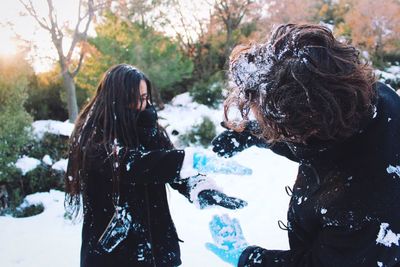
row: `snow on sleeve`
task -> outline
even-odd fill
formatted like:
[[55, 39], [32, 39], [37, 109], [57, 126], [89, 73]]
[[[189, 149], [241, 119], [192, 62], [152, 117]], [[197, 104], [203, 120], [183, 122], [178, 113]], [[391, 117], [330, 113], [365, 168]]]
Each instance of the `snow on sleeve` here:
[[15, 166], [21, 170], [23, 175], [24, 175], [30, 171], [35, 169], [39, 164], [40, 166], [41, 161], [35, 158], [25, 156], [24, 154], [21, 158], [19, 158], [15, 164]]
[[58, 135], [68, 136], [69, 137], [73, 131], [74, 125], [68, 121], [64, 122], [52, 120], [39, 120], [32, 123], [33, 131], [34, 135], [38, 138], [41, 139], [45, 133], [50, 133]]
[[399, 178], [400, 176], [400, 166], [395, 166], [389, 165], [386, 170], [388, 172], [386, 173], [393, 174], [393, 173], [396, 174]]
[[383, 223], [380, 225], [380, 229], [379, 232], [377, 236], [376, 242], [377, 244], [381, 244], [388, 247], [391, 247], [393, 244], [399, 246], [400, 234], [396, 234], [389, 229], [389, 224], [387, 223]]
[[189, 192], [190, 196], [190, 200], [194, 203], [197, 208], [201, 207], [199, 198], [198, 197], [199, 193], [204, 190], [214, 190], [222, 192], [222, 188], [218, 187], [214, 180], [211, 178], [200, 174], [195, 176], [190, 177], [188, 183], [190, 190]]
[[52, 165], [52, 169], [60, 171], [62, 171], [66, 172], [68, 163], [68, 159], [62, 159], [56, 162]]

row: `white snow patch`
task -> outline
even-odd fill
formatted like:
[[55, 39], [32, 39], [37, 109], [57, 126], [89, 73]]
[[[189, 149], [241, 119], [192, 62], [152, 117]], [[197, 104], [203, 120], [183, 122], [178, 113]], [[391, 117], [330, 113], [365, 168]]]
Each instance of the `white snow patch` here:
[[373, 106], [373, 118], [376, 118], [377, 114], [377, 107], [375, 106]]
[[[194, 102], [190, 102], [191, 97], [188, 93], [184, 93], [175, 97], [171, 102], [171, 104], [166, 104], [164, 109], [158, 112], [159, 118], [159, 122], [166, 130], [172, 142], [177, 146], [179, 146], [179, 140], [178, 136], [183, 134], [187, 133], [188, 131], [192, 130], [193, 126], [198, 125], [202, 122], [204, 117], [208, 117], [215, 124], [217, 134], [225, 130], [220, 124], [223, 120], [223, 110], [221, 105], [219, 109], [214, 109], [204, 105]], [[179, 135], [173, 135], [172, 133], [174, 130], [179, 132]]]
[[66, 172], [68, 163], [68, 159], [62, 159], [56, 162], [52, 165], [52, 169], [59, 170], [57, 171], [62, 171]]
[[400, 75], [400, 66], [399, 66], [394, 65], [386, 69], [386, 71], [395, 75]]
[[391, 247], [393, 244], [399, 246], [399, 244], [400, 234], [396, 234], [392, 232], [392, 231], [388, 229], [389, 225], [388, 223], [382, 223], [380, 226], [380, 228], [376, 241], [377, 244], [382, 244], [388, 247]]
[[388, 174], [389, 173], [390, 174], [394, 173], [398, 176], [400, 177], [400, 166], [395, 166], [389, 165], [386, 170]]
[[235, 147], [239, 147], [240, 144], [239, 143], [234, 137], [232, 140], [232, 142]]
[[171, 104], [174, 106], [185, 106], [189, 105], [193, 103], [193, 100], [189, 93], [190, 92], [187, 92], [176, 96], [172, 99]]
[[64, 122], [52, 120], [39, 120], [32, 123], [33, 131], [34, 135], [38, 138], [41, 139], [45, 133], [50, 133], [58, 135], [68, 136], [69, 137], [73, 131], [74, 125], [68, 121]]
[[20, 159], [19, 158], [15, 164], [15, 166], [21, 170], [23, 175], [24, 175], [28, 172], [35, 169], [39, 164], [40, 166], [41, 161], [35, 158], [30, 157], [23, 155]]
[[53, 163], [53, 162], [50, 156], [46, 154], [42, 159], [43, 162], [47, 165], [52, 165]]

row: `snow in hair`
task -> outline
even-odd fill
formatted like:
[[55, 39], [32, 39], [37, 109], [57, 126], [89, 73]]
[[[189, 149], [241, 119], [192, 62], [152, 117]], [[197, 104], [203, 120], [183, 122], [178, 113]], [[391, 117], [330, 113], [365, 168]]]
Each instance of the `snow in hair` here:
[[262, 44], [254, 44], [244, 51], [239, 53], [239, 56], [232, 60], [230, 66], [230, 79], [239, 89], [242, 93], [250, 91], [257, 92], [261, 95], [267, 91], [272, 81], [268, 81], [267, 77], [275, 63], [289, 57], [294, 57], [300, 59], [305, 64], [307, 64], [307, 53], [309, 53], [308, 49], [315, 46], [305, 46], [300, 49], [296, 44], [297, 34], [294, 34], [291, 38], [282, 45], [277, 46], [269, 42]]
[[241, 92], [256, 90], [260, 91], [261, 90], [266, 88], [266, 84], [265, 77], [270, 71], [273, 60], [271, 56], [272, 55], [271, 46], [268, 44], [264, 45], [252, 45], [249, 50], [244, 53], [240, 54], [238, 58], [231, 63], [230, 68], [231, 81], [232, 80], [236, 86], [238, 86]]

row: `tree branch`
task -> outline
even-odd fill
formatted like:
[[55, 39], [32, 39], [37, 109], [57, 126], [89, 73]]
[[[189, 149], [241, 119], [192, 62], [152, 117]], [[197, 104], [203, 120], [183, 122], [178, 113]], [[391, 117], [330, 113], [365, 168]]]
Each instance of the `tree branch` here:
[[40, 26], [41, 27], [46, 30], [50, 32], [51, 30], [49, 26], [48, 27], [48, 23], [44, 18], [40, 19], [34, 7], [33, 6], [32, 1], [30, 0], [26, 3], [22, 0], [18, 0], [23, 6], [26, 11], [28, 12], [30, 16], [34, 18]]
[[77, 67], [76, 67], [74, 71], [72, 71], [71, 75], [73, 79], [76, 75], [77, 75], [82, 65], [85, 53], [81, 50], [80, 56]]

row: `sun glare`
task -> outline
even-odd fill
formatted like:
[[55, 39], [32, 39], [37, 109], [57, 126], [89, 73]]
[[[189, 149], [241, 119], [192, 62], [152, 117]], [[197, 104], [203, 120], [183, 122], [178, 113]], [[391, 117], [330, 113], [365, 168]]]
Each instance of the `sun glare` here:
[[6, 36], [0, 32], [0, 55], [3, 56], [11, 56], [16, 54], [17, 52], [17, 48], [16, 44], [12, 39], [10, 36]]

